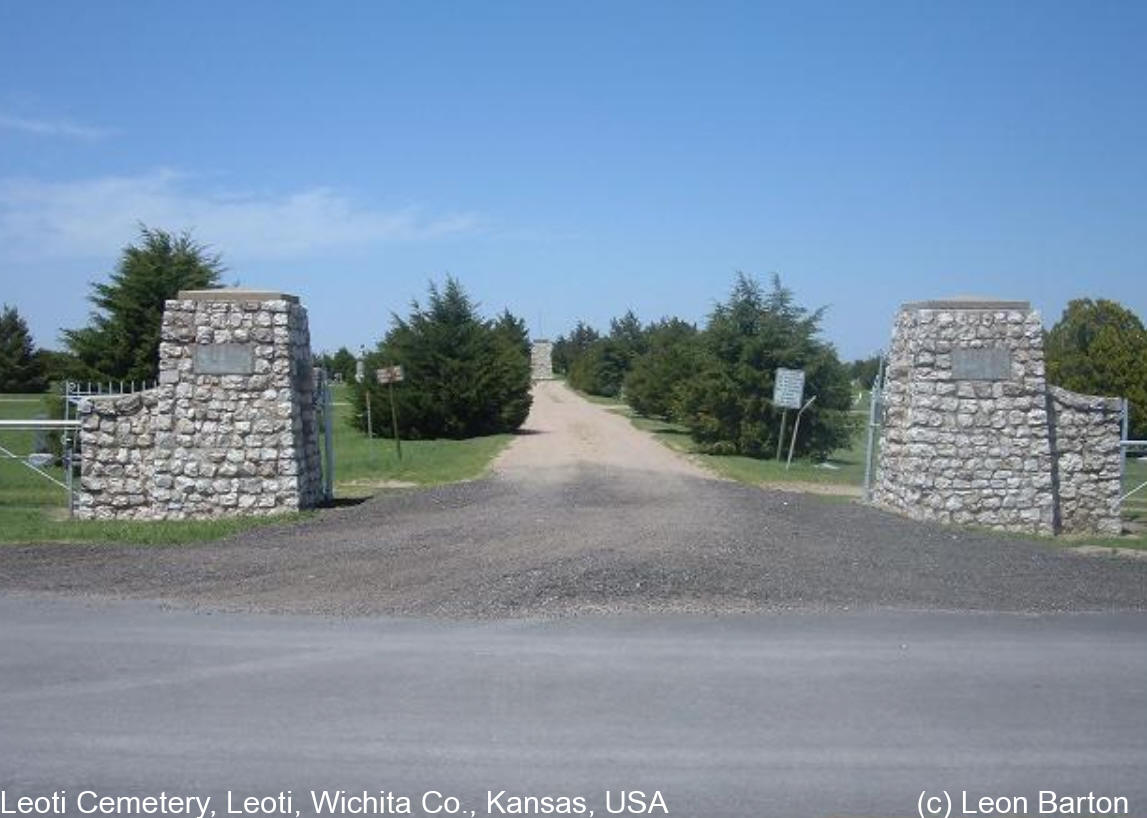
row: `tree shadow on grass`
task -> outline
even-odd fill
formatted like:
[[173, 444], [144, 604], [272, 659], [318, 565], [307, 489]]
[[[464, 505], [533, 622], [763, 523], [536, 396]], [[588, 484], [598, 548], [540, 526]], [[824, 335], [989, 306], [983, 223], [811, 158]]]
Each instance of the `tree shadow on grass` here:
[[676, 427], [665, 425], [651, 425], [646, 430], [652, 433], [677, 436], [682, 437], [689, 437], [689, 432], [685, 430]]

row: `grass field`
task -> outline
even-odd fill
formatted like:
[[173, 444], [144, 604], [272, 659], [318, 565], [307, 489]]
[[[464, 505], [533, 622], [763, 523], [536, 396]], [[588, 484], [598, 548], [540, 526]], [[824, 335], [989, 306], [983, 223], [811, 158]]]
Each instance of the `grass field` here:
[[[255, 527], [305, 517], [307, 513], [264, 518], [251, 516], [216, 520], [153, 522], [80, 521], [68, 519], [66, 492], [15, 459], [0, 458], [0, 543], [80, 541], [162, 545], [215, 539]], [[478, 477], [485, 472], [493, 458], [514, 438], [510, 434], [464, 440], [404, 441], [402, 446], [403, 458], [399, 462], [392, 440], [366, 437], [349, 426], [350, 409], [345, 386], [334, 387], [335, 499], [363, 497], [396, 485], [430, 485]], [[0, 419], [22, 419], [48, 415], [48, 395], [1, 395]], [[35, 449], [36, 432], [0, 431], [0, 445], [23, 457]], [[62, 482], [64, 469], [54, 466], [46, 471]]]
[[[333, 394], [335, 409], [334, 437], [336, 497], [359, 497], [396, 484], [430, 485], [476, 478], [484, 473], [495, 456], [513, 439], [513, 435], [506, 434], [459, 440], [423, 440], [402, 442], [402, 461], [398, 459], [393, 439], [376, 437], [372, 439], [348, 425], [352, 411], [348, 401], [347, 386], [336, 385]], [[376, 416], [390, 421], [385, 411], [378, 411]]]
[[[1125, 518], [1135, 526], [1143, 529], [1145, 533], [1144, 539], [1147, 540], [1147, 487], [1144, 487], [1124, 501], [1123, 505]], [[1147, 481], [1147, 459], [1128, 459], [1126, 468], [1124, 483], [1124, 491], [1129, 492]]]
[[[63, 508], [66, 498], [64, 491], [43, 477], [34, 473], [21, 462], [0, 453], [0, 508], [36, 508], [56, 506]], [[0, 419], [10, 420], [48, 417], [50, 395], [0, 395]], [[37, 433], [32, 431], [0, 430], [0, 446], [18, 455], [24, 456], [36, 450]], [[56, 479], [63, 481], [64, 475], [63, 468], [50, 467], [45, 470]]]

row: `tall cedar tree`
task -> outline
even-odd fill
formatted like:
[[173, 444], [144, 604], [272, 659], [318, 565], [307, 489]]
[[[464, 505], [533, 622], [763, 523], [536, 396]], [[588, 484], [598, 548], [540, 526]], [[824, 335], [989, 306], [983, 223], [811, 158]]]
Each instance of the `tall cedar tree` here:
[[698, 335], [694, 325], [676, 318], [666, 318], [649, 326], [644, 330], [646, 351], [635, 358], [624, 383], [624, 399], [638, 414], [668, 419], [674, 416], [682, 387], [696, 372], [699, 352]]
[[374, 352], [365, 357], [366, 379], [353, 390], [355, 426], [366, 430], [366, 395], [370, 393], [375, 433], [390, 437], [389, 389], [377, 383], [374, 374], [378, 368], [398, 364], [404, 368], [404, 381], [393, 388], [401, 437], [410, 439], [460, 438], [514, 431], [524, 422], [531, 403], [529, 345], [525, 324], [507, 311], [496, 321], [483, 321], [458, 282], [451, 276], [441, 291], [432, 283], [426, 308], [414, 302], [408, 319], [393, 316], [393, 326]]
[[572, 387], [592, 394], [614, 397], [621, 394], [627, 375], [635, 360], [648, 349], [648, 341], [639, 320], [631, 309], [619, 319], [612, 319], [609, 335], [592, 342], [570, 365], [567, 379]]
[[1131, 406], [1131, 436], [1134, 440], [1147, 438], [1147, 330], [1137, 315], [1117, 302], [1103, 299], [1078, 299], [1070, 301], [1062, 316], [1047, 334], [1045, 344], [1048, 380], [1052, 383], [1077, 392], [1127, 398]]
[[[771, 289], [766, 292], [754, 278], [740, 273], [728, 301], [716, 307], [702, 336], [701, 358], [697, 374], [682, 385], [678, 415], [696, 441], [710, 452], [763, 457], [775, 455], [783, 410], [771, 403], [776, 368], [802, 369], [806, 372], [805, 400], [815, 395], [818, 399], [803, 416], [795, 451], [821, 458], [849, 442], [853, 425], [850, 420], [851, 388], [848, 370], [839, 360], [833, 347], [818, 338], [823, 309], [811, 313], [796, 304], [793, 295], [774, 274]], [[792, 411], [783, 445], [787, 448], [792, 427]]]
[[152, 380], [157, 377], [161, 322], [166, 299], [174, 299], [180, 290], [218, 287], [223, 267], [219, 258], [185, 232], [179, 235], [141, 225], [139, 243], [125, 246], [118, 264], [108, 283], [95, 283], [89, 300], [95, 305], [88, 327], [65, 331], [63, 337], [70, 350], [88, 370], [89, 377], [130, 380]]
[[349, 383], [353, 381], [355, 377], [356, 365], [356, 360], [353, 354], [344, 346], [341, 346], [331, 358], [330, 365], [332, 374], [337, 373], [341, 375], [344, 382]]
[[554, 342], [552, 350], [552, 361], [554, 373], [567, 374], [573, 362], [585, 352], [599, 337], [599, 332], [580, 320], [568, 338], [561, 334]]
[[348, 383], [354, 380], [356, 367], [356, 360], [352, 353], [344, 346], [338, 349], [333, 355], [327, 352], [314, 356], [314, 366], [323, 368], [327, 373], [329, 377], [340, 376], [343, 382]]
[[4, 305], [0, 317], [0, 393], [31, 393], [42, 392], [46, 386], [43, 358], [37, 352], [26, 323], [14, 307]]

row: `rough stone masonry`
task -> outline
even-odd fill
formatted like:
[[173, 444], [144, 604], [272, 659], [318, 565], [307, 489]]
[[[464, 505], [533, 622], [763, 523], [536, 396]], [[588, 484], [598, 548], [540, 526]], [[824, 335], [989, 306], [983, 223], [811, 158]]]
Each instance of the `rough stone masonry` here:
[[1041, 534], [1098, 532], [1120, 534], [1121, 453], [1120, 449], [1122, 406], [1120, 399], [1081, 395], [1046, 384], [1042, 324], [1040, 314], [1023, 301], [962, 300], [905, 303], [896, 319], [885, 378], [883, 432], [873, 495], [876, 504], [914, 518]]
[[295, 296], [277, 292], [230, 289], [183, 291], [166, 303], [162, 324], [158, 387], [135, 394], [92, 398], [80, 406], [82, 466], [75, 516], [90, 519], [160, 519], [205, 518], [236, 514], [274, 514], [315, 506], [322, 498], [322, 491], [311, 352], [307, 315]]
[[554, 379], [552, 360], [553, 343], [544, 339], [539, 339], [532, 342], [531, 351], [531, 377], [533, 381], [544, 380]]

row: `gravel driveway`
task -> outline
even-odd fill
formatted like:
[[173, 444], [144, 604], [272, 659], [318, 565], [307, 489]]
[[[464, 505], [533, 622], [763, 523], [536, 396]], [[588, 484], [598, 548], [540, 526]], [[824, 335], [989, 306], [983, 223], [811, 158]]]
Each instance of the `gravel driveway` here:
[[304, 524], [259, 529], [219, 542], [173, 548], [70, 545], [0, 546], [0, 591], [153, 598], [211, 608], [326, 613], [338, 615], [391, 614], [476, 618], [620, 611], [740, 612], [762, 610], [873, 608], [1027, 611], [1147, 609], [1147, 561], [1077, 556], [1047, 544], [914, 522], [849, 502], [763, 490], [714, 478], [609, 412], [554, 382], [539, 385], [526, 432], [500, 457], [489, 478], [426, 490], [393, 490], [352, 508], [330, 509]]

